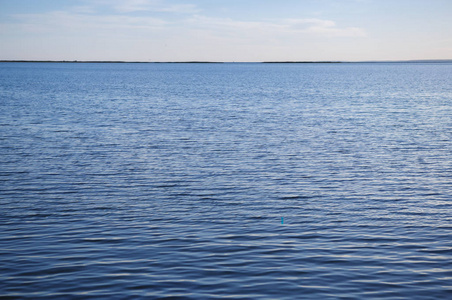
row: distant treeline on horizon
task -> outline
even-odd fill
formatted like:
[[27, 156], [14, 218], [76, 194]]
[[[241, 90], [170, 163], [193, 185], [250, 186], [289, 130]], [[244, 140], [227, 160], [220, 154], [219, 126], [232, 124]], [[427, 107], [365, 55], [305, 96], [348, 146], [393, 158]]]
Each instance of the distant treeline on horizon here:
[[452, 59], [434, 59], [430, 60], [414, 60], [374, 61], [273, 61], [251, 62], [231, 62], [209, 61], [93, 61], [65, 60], [0, 60], [0, 62], [30, 63], [218, 63], [267, 63], [302, 64], [330, 63], [452, 63]]

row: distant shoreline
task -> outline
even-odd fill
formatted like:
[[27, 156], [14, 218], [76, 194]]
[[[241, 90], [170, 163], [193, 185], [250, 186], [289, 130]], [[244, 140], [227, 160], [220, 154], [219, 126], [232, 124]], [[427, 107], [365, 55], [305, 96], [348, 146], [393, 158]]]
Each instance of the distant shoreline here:
[[164, 63], [179, 64], [187, 64], [185, 63], [195, 64], [202, 63], [202, 64], [245, 63], [252, 63], [275, 64], [328, 64], [351, 63], [452, 63], [452, 59], [440, 59], [436, 60], [409, 60], [387, 61], [273, 61], [251, 62], [228, 62], [206, 61], [140, 61], [99, 61], [59, 60], [0, 60], [0, 63], [66, 63], [128, 63], [151, 64], [160, 64]]
[[57, 61], [49, 60], [0, 60], [0, 62], [4, 62], [25, 63], [141, 63], [194, 63], [224, 63], [226, 62], [221, 62], [199, 61], [174, 61], [162, 62], [156, 61], [157, 62], [136, 61], [84, 61], [72, 60], [74, 61], [66, 60], [55, 60]]

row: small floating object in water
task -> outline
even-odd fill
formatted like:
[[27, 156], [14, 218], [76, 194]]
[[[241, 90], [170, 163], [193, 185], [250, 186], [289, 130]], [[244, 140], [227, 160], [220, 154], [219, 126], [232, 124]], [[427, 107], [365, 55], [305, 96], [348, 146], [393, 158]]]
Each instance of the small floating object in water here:
[[284, 222], [283, 217], [281, 217], [281, 224], [285, 223]]

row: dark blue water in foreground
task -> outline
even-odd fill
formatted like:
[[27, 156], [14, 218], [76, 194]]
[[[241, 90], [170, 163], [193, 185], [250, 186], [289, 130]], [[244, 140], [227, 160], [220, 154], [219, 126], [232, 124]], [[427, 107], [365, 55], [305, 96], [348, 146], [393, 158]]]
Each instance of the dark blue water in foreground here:
[[0, 297], [39, 299], [98, 298], [118, 299], [161, 298], [201, 299], [205, 298], [318, 299], [451, 299], [452, 292], [452, 64], [91, 64], [1, 63], [0, 73]]

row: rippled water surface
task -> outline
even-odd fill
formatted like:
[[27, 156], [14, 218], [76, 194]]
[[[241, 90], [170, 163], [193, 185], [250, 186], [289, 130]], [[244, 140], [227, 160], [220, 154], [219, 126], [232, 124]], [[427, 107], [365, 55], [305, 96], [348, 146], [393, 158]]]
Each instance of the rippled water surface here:
[[1, 63], [0, 73], [0, 297], [39, 299], [98, 298], [119, 299], [160, 298], [201, 299], [205, 298], [316, 299], [451, 299], [452, 290], [452, 64], [113, 64]]

